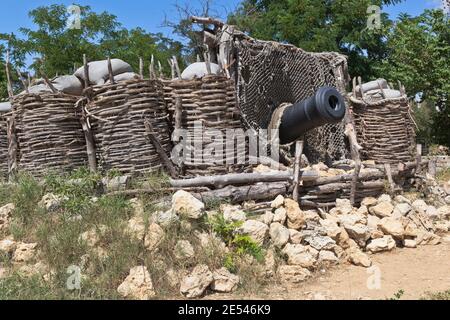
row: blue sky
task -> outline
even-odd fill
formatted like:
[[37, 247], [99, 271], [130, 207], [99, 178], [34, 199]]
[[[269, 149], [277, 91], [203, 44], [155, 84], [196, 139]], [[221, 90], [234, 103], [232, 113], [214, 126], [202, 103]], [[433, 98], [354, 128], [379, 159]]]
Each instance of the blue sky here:
[[[72, 0], [0, 0], [3, 4], [0, 14], [0, 33], [18, 33], [19, 27], [25, 27], [32, 28], [33, 26], [28, 16], [30, 10], [39, 6], [54, 4], [63, 4], [68, 6], [75, 2], [81, 5], [90, 5], [95, 12], [107, 11], [117, 16], [119, 21], [127, 28], [141, 27], [148, 31], [155, 33], [160, 31], [167, 36], [172, 36], [170, 29], [160, 27], [166, 15], [170, 17], [176, 14], [174, 7], [176, 0], [80, 0], [76, 1]], [[401, 12], [405, 12], [411, 15], [418, 15], [426, 9], [435, 8], [439, 6], [441, 0], [406, 0], [401, 4], [383, 9], [394, 18]], [[214, 0], [215, 11], [222, 16], [226, 16], [226, 13], [234, 10], [238, 5], [241, 0]], [[190, 0], [190, 6], [199, 8], [200, 0]], [[185, 3], [185, 0], [178, 0], [181, 3]]]

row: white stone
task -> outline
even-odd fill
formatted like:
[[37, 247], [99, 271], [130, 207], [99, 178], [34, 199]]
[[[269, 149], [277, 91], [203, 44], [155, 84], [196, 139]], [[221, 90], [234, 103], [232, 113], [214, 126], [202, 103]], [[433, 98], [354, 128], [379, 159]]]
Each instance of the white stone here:
[[266, 211], [264, 214], [259, 217], [258, 221], [262, 222], [269, 226], [273, 222], [274, 218], [274, 214], [270, 211]]
[[405, 239], [404, 242], [404, 247], [409, 248], [416, 248], [417, 246], [417, 242], [415, 240], [409, 239]]
[[290, 242], [293, 244], [301, 244], [303, 240], [303, 238], [302, 233], [298, 231], [293, 229], [289, 229], [290, 237]]
[[87, 231], [80, 235], [80, 241], [86, 243], [89, 247], [93, 247], [99, 244], [101, 240], [101, 238], [105, 235], [107, 231], [107, 227], [103, 225], [99, 225], [98, 227], [95, 227]]
[[403, 204], [401, 203], [411, 205], [411, 201], [405, 197], [401, 195], [397, 195], [395, 198], [395, 202], [399, 203], [397, 204]]
[[65, 198], [60, 197], [51, 193], [47, 193], [49, 194], [44, 195], [40, 202], [38, 204], [39, 207], [44, 208], [49, 212], [53, 212], [59, 209], [60, 209], [62, 203], [64, 199]]
[[339, 260], [335, 254], [331, 251], [325, 250], [321, 250], [323, 251], [320, 251], [318, 259], [319, 262], [324, 263], [335, 264], [339, 262]]
[[17, 244], [16, 242], [10, 239], [5, 239], [0, 241], [0, 253], [3, 253], [9, 255], [15, 251]]
[[373, 231], [378, 230], [379, 225], [381, 221], [381, 219], [376, 216], [372, 215], [369, 215], [367, 221], [367, 225], [370, 231]]
[[197, 265], [191, 273], [182, 279], [180, 289], [180, 293], [188, 298], [197, 298], [202, 296], [207, 288], [209, 287], [214, 280], [213, 275], [208, 266], [204, 265]]
[[311, 236], [309, 237], [305, 237], [305, 242], [306, 242], [313, 248], [317, 250], [331, 250], [336, 244], [336, 242], [331, 238], [327, 236]]
[[368, 207], [370, 207], [376, 205], [378, 201], [376, 198], [371, 197], [368, 197], [364, 198], [361, 204], [362, 205]]
[[417, 200], [412, 203], [412, 205], [413, 209], [419, 213], [426, 213], [428, 206], [424, 200]]
[[153, 284], [149, 272], [145, 266], [138, 266], [131, 269], [127, 277], [122, 284], [118, 287], [117, 291], [122, 297], [130, 299], [143, 300], [148, 300], [155, 296], [155, 292], [153, 288]]
[[368, 268], [372, 265], [372, 261], [370, 259], [367, 254], [364, 253], [360, 250], [351, 250], [349, 257], [349, 259], [350, 263], [354, 264], [354, 265], [363, 267]]
[[371, 239], [370, 238], [370, 232], [369, 228], [365, 225], [361, 224], [357, 224], [353, 225], [344, 225], [344, 227], [348, 234], [351, 239], [355, 240], [360, 247], [364, 247], [366, 244], [367, 240]]
[[412, 209], [412, 207], [407, 203], [400, 203], [396, 205], [394, 210], [395, 210], [399, 211], [402, 216], [406, 216]]
[[440, 219], [441, 218], [439, 212], [436, 208], [437, 207], [432, 206], [428, 206], [427, 211], [426, 209], [426, 214], [431, 220], [435, 221]]
[[148, 228], [147, 232], [145, 236], [144, 243], [145, 248], [150, 251], [153, 251], [159, 247], [165, 236], [165, 232], [164, 231], [159, 225], [155, 223], [151, 223]]
[[21, 263], [25, 263], [30, 261], [34, 259], [36, 255], [36, 249], [38, 244], [36, 243], [18, 243], [14, 252], [12, 259], [13, 262]]
[[384, 194], [382, 195], [378, 198], [378, 204], [381, 203], [386, 202], [391, 203], [392, 201], [392, 199], [390, 195]]
[[389, 235], [379, 239], [375, 239], [370, 241], [366, 248], [369, 252], [376, 253], [385, 251], [389, 251], [395, 248], [396, 244], [393, 238]]
[[446, 205], [441, 207], [438, 209], [438, 214], [441, 218], [442, 219], [446, 219], [450, 218], [450, 206]]
[[277, 222], [271, 224], [269, 233], [273, 243], [276, 247], [282, 247], [288, 242], [290, 237], [290, 233], [288, 229], [279, 223]]
[[177, 214], [171, 210], [167, 210], [169, 211], [159, 212], [157, 212], [155, 216], [155, 222], [160, 225], [166, 227], [170, 226], [173, 223], [179, 221], [179, 218]]
[[277, 222], [284, 225], [286, 221], [287, 217], [287, 212], [285, 208], [277, 208], [274, 213], [273, 222]]
[[320, 220], [320, 224], [326, 231], [328, 236], [335, 240], [336, 240], [338, 236], [341, 231], [340, 227], [337, 224], [337, 223], [332, 220], [328, 219], [324, 220]]
[[396, 220], [392, 218], [383, 218], [380, 223], [380, 230], [384, 232], [383, 233], [387, 235], [391, 235], [395, 238], [400, 240], [403, 239], [405, 231], [402, 223], [398, 220]]
[[240, 277], [231, 273], [225, 268], [220, 269], [213, 272], [213, 277], [214, 279], [211, 285], [211, 289], [214, 291], [224, 293], [229, 293], [235, 291], [235, 290], [238, 286], [240, 282]]
[[241, 222], [246, 220], [246, 213], [242, 210], [240, 206], [223, 205], [222, 204], [220, 208], [223, 213], [223, 216], [226, 221], [228, 221]]
[[275, 199], [271, 204], [271, 208], [276, 209], [277, 209], [283, 206], [285, 199], [282, 195], [280, 195], [275, 198]]
[[8, 204], [4, 205], [6, 206], [0, 207], [0, 232], [8, 230], [10, 225], [11, 220], [13, 211], [15, 210], [15, 205], [12, 203]]
[[282, 282], [294, 284], [303, 282], [310, 278], [311, 276], [311, 272], [307, 269], [300, 266], [295, 266], [283, 265], [278, 268], [278, 275], [280, 279]]
[[261, 222], [254, 220], [247, 220], [247, 221], [243, 223], [243, 224], [237, 231], [242, 234], [247, 235], [254, 241], [259, 245], [263, 244], [267, 236], [269, 229], [269, 227], [265, 224]]
[[187, 217], [191, 219], [198, 219], [203, 216], [203, 211], [205, 207], [204, 203], [196, 198], [191, 194], [183, 190], [179, 190], [173, 195], [172, 200], [172, 211], [177, 214]]
[[174, 254], [176, 258], [176, 259], [181, 260], [189, 259], [195, 256], [195, 252], [193, 247], [189, 241], [185, 240], [181, 240], [179, 241], [178, 241], [174, 249]]
[[346, 215], [351, 213], [353, 211], [353, 207], [351, 204], [350, 200], [346, 199], [336, 199], [336, 209], [338, 210], [338, 214]]
[[370, 208], [369, 210], [371, 214], [373, 214], [381, 218], [388, 217], [392, 215], [394, 208], [394, 206], [389, 202], [385, 202], [381, 201], [375, 206]]
[[288, 263], [291, 265], [298, 265], [304, 268], [310, 268], [314, 266], [316, 261], [312, 253], [308, 252], [306, 247], [302, 245], [294, 244], [287, 244], [285, 248], [283, 249], [283, 253], [287, 255], [288, 259]]

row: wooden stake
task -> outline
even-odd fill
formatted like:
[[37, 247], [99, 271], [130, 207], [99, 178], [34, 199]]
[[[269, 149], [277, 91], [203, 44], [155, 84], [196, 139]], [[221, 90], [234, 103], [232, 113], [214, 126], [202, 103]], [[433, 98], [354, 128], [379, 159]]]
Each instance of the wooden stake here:
[[420, 144], [418, 144], [416, 148], [416, 174], [420, 174], [421, 172], [422, 153], [422, 145]]
[[435, 159], [431, 159], [428, 163], [428, 171], [429, 175], [430, 175], [434, 178], [436, 177], [437, 171], [437, 160]]
[[141, 56], [139, 59], [139, 74], [141, 79], [144, 79], [144, 64], [143, 59]]
[[171, 78], [172, 80], [175, 79], [175, 68], [174, 63], [172, 59], [168, 59], [169, 65], [171, 68]]
[[293, 181], [294, 188], [293, 191], [293, 200], [298, 202], [299, 195], [300, 181], [300, 171], [302, 164], [302, 157], [304, 145], [304, 140], [296, 141], [295, 154], [294, 174]]
[[18, 150], [17, 137], [15, 127], [15, 117], [13, 116], [7, 119], [7, 128], [8, 150], [8, 178], [11, 183], [13, 181], [17, 173], [18, 167], [17, 158], [18, 154]]
[[174, 142], [176, 142], [176, 143], [180, 141], [179, 130], [181, 129], [182, 125], [182, 99], [180, 96], [176, 96], [175, 101], [175, 126], [175, 132], [177, 132], [176, 136], [174, 138]]
[[352, 89], [353, 97], [357, 98], [356, 97], [356, 88], [357, 84], [356, 77], [354, 77], [352, 83], [353, 87]]
[[9, 50], [7, 50], [6, 55], [6, 59], [5, 64], [7, 80], [7, 89], [9, 98], [12, 98], [14, 95], [12, 84], [11, 76], [10, 71], [9, 64], [10, 66], [10, 61]]
[[89, 66], [87, 60], [86, 54], [83, 54], [83, 63], [84, 67], [85, 85], [85, 89], [89, 88], [90, 87], [89, 70]]
[[115, 82], [113, 72], [112, 65], [110, 57], [108, 57], [108, 67], [109, 79], [111, 84], [115, 84]]
[[153, 127], [151, 123], [147, 118], [144, 122], [144, 123], [146, 130], [147, 135], [149, 139], [155, 148], [163, 164], [169, 172], [170, 176], [174, 178], [178, 176], [178, 174], [175, 167], [166, 153], [164, 149], [155, 134], [154, 128]]
[[53, 93], [57, 93], [60, 92], [56, 89], [48, 78], [44, 71], [41, 69], [39, 69], [40, 74], [44, 81], [46, 85], [50, 88]]
[[154, 55], [152, 55], [151, 58], [151, 60], [149, 68], [149, 77], [150, 79], [154, 79], [158, 78], [156, 76], [154, 65], [155, 61], [154, 59]]
[[209, 56], [207, 52], [204, 52], [204, 56], [207, 72], [208, 75], [211, 75], [212, 73], [210, 60]]
[[392, 173], [391, 166], [390, 164], [384, 164], [385, 172], [388, 179], [389, 184], [390, 188], [390, 193], [393, 195], [395, 192], [395, 183], [393, 179]]
[[[92, 131], [89, 125], [88, 124], [88, 116], [86, 115], [86, 111], [82, 105], [82, 114], [80, 120], [85, 137], [87, 154], [88, 158], [89, 168], [91, 172], [96, 172], [97, 170], [96, 146], [94, 140]], [[81, 104], [81, 99], [77, 104], [77, 105]]]
[[25, 91], [27, 92], [25, 93], [29, 93], [29, 89], [25, 79], [24, 79], [20, 70], [18, 69], [20, 68], [16, 68], [16, 71], [21, 82], [23, 86]]
[[173, 61], [177, 75], [180, 80], [181, 78], [181, 73], [180, 69], [176, 56], [173, 56]]
[[358, 143], [355, 129], [352, 117], [350, 110], [347, 110], [344, 120], [346, 125], [345, 135], [346, 135], [349, 141], [351, 153], [352, 158], [355, 163], [355, 167], [351, 185], [350, 200], [353, 206], [355, 205], [357, 186], [361, 168], [360, 152], [362, 148]]
[[160, 61], [158, 61], [158, 63], [159, 77], [162, 78], [163, 76], [163, 70], [162, 65]]

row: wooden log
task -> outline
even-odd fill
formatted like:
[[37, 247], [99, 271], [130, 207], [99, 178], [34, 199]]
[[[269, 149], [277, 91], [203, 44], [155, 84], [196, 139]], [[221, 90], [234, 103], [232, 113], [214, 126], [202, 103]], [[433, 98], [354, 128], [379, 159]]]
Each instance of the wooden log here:
[[178, 61], [176, 56], [173, 56], [173, 61], [176, 73], [178, 78], [181, 79], [181, 71], [179, 66]]
[[12, 82], [9, 65], [10, 65], [10, 54], [8, 49], [6, 53], [5, 65], [7, 81], [7, 90], [9, 98], [12, 98], [14, 95], [12, 84]]
[[179, 131], [182, 127], [182, 99], [180, 96], [176, 96], [175, 101], [175, 115], [174, 119], [175, 125], [175, 129], [176, 135], [175, 133], [173, 141], [176, 143], [180, 141]]
[[45, 73], [42, 69], [39, 69], [39, 72], [41, 76], [46, 84], [51, 90], [53, 93], [57, 93], [59, 92], [53, 85]]
[[211, 67], [211, 63], [210, 58], [208, 53], [204, 52], [204, 56], [207, 72], [208, 75], [211, 75], [212, 73]]
[[293, 195], [293, 200], [298, 201], [300, 183], [299, 178], [300, 180], [300, 171], [302, 163], [302, 155], [303, 153], [304, 141], [302, 140], [296, 142], [294, 171], [294, 176], [293, 180], [294, 184]]
[[422, 145], [420, 144], [418, 144], [416, 148], [416, 174], [420, 175], [421, 174], [421, 170], [422, 154]]
[[[86, 144], [86, 149], [88, 160], [89, 168], [91, 172], [96, 172], [97, 170], [96, 146], [91, 128], [90, 127], [87, 120], [88, 118], [85, 111], [85, 108], [82, 107], [82, 113], [80, 119], [80, 123], [81, 123], [85, 138]], [[81, 99], [80, 102], [81, 104]]]
[[145, 127], [147, 135], [147, 136], [155, 148], [164, 166], [165, 166], [169, 173], [172, 178], [174, 178], [178, 176], [177, 170], [169, 158], [161, 144], [155, 134], [154, 128], [153, 127], [151, 123], [147, 118], [144, 122]]
[[141, 57], [139, 57], [139, 74], [141, 79], [144, 79], [144, 65], [143, 58]]
[[21, 81], [25, 91], [27, 92], [25, 93], [29, 93], [29, 89], [26, 81], [25, 78], [24, 79], [21, 72], [18, 67], [17, 69], [16, 67], [16, 71], [20, 80]]
[[229, 186], [222, 189], [192, 194], [197, 198], [204, 202], [214, 200], [228, 200], [233, 204], [247, 201], [258, 200], [272, 200], [279, 195], [286, 194], [289, 188], [289, 183], [281, 182], [277, 182], [275, 183], [262, 183], [253, 185], [239, 186], [241, 187]]
[[355, 203], [355, 199], [357, 184], [361, 168], [360, 152], [362, 148], [358, 143], [357, 139], [356, 132], [352, 118], [349, 110], [348, 109], [345, 116], [345, 120], [346, 125], [345, 134], [348, 138], [350, 144], [351, 154], [352, 158], [355, 164], [354, 174], [352, 180], [352, 186], [351, 191], [350, 200], [353, 206]]
[[212, 25], [219, 27], [221, 27], [225, 25], [224, 22], [221, 21], [210, 17], [205, 17], [191, 16], [191, 18], [190, 18], [193, 23], [203, 24]]
[[[122, 190], [110, 192], [106, 193], [107, 196], [135, 196], [143, 194], [168, 193], [167, 194], [175, 192], [179, 190], [181, 190], [177, 188], [145, 188], [141, 189], [123, 190]], [[184, 191], [196, 193], [203, 192], [207, 192], [209, 188], [200, 187], [196, 187], [198, 188], [183, 188]]]
[[[292, 171], [287, 171], [283, 172], [270, 173], [243, 173], [212, 176], [207, 176], [181, 180], [170, 180], [171, 186], [181, 188], [187, 187], [210, 186], [217, 188], [221, 188], [230, 185], [252, 184], [257, 183], [264, 182], [268, 183], [273, 182], [278, 182], [282, 181], [290, 183], [293, 181], [293, 176]], [[313, 171], [305, 171], [301, 173], [303, 181], [312, 181], [318, 178], [317, 172]]]
[[384, 165], [385, 169], [385, 172], [388, 179], [389, 184], [390, 188], [390, 193], [393, 195], [395, 192], [395, 183], [393, 178], [392, 175], [391, 165], [390, 164], [386, 164]]

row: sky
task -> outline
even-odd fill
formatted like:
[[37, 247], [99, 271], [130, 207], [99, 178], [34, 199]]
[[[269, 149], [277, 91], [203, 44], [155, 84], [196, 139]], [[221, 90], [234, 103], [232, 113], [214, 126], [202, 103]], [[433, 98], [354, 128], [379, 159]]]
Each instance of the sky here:
[[[171, 17], [176, 17], [176, 12], [174, 5], [178, 0], [67, 0], [0, 0], [1, 5], [0, 16], [0, 33], [9, 33], [13, 32], [20, 35], [18, 29], [21, 27], [33, 28], [33, 25], [28, 16], [28, 12], [34, 8], [52, 4], [62, 4], [69, 6], [75, 2], [80, 5], [89, 5], [96, 12], [108, 11], [118, 17], [118, 21], [122, 23], [124, 27], [129, 28], [140, 27], [152, 33], [160, 32], [167, 36], [175, 38], [171, 33], [171, 29], [162, 27], [162, 24], [166, 16]], [[413, 16], [418, 15], [426, 9], [436, 8], [440, 6], [441, 0], [407, 0], [400, 4], [384, 8], [383, 11], [389, 13], [392, 19], [396, 17], [401, 13], [405, 12]], [[221, 16], [225, 18], [228, 12], [233, 11], [239, 4], [241, 0], [214, 0], [215, 11]], [[194, 8], [199, 8], [200, 4], [200, 0], [192, 0], [188, 2]], [[178, 3], [185, 3], [187, 0], [179, 0]]]

